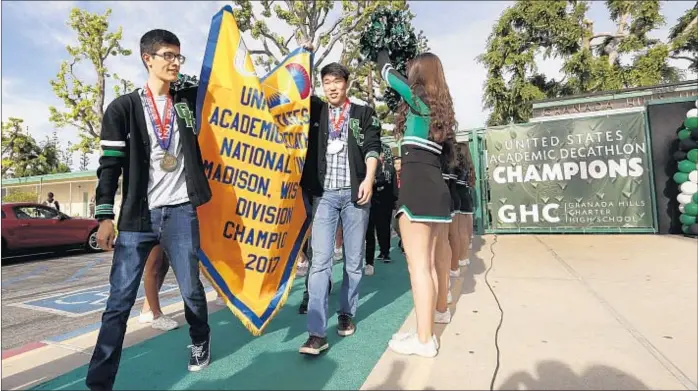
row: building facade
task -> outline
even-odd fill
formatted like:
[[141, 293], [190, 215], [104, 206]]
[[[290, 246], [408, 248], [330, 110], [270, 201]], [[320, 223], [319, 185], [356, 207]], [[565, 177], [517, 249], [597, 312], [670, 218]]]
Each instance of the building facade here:
[[[94, 196], [97, 183], [96, 171], [85, 171], [7, 179], [2, 179], [2, 199], [5, 203], [5, 197], [15, 191], [30, 192], [35, 193], [37, 197], [36, 202], [42, 202], [46, 199], [49, 192], [53, 193], [55, 199], [59, 202], [62, 212], [73, 217], [92, 217], [95, 211], [90, 206]], [[118, 212], [121, 202], [121, 187], [119, 184], [115, 201], [115, 212], [118, 217]]]

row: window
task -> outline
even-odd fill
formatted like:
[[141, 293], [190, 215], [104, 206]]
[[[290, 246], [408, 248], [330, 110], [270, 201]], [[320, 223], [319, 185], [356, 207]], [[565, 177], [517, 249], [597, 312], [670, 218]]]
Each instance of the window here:
[[53, 219], [59, 217], [59, 212], [52, 208], [37, 206], [20, 206], [14, 208], [15, 215], [19, 219]]
[[6, 218], [6, 213], [3, 211], [1, 211], [1, 215], [2, 219]]

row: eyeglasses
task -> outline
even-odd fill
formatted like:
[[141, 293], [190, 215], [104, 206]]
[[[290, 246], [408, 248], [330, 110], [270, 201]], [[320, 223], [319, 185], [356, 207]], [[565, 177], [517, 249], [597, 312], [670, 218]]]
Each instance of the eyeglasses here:
[[151, 55], [156, 56], [162, 57], [164, 59], [169, 62], [173, 62], [176, 58], [178, 60], [180, 64], [184, 64], [186, 60], [186, 57], [180, 54], [175, 54], [171, 52], [166, 52], [161, 54], [159, 53], [151, 53]]

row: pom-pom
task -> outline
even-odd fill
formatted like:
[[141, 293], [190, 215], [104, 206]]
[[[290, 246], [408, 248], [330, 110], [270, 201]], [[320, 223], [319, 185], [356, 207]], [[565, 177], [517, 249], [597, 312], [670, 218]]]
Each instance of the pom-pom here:
[[[389, 60], [397, 72], [407, 74], [407, 63], [418, 54], [418, 40], [410, 21], [410, 17], [407, 11], [395, 10], [384, 8], [379, 8], [372, 15], [366, 29], [362, 34], [359, 41], [361, 57], [376, 62], [379, 52], [386, 50], [389, 55]], [[391, 111], [397, 111], [401, 98], [393, 89], [387, 88], [383, 93], [384, 101]]]
[[199, 82], [197, 76], [183, 74], [179, 74], [177, 81], [173, 82], [170, 86], [170, 90], [174, 91], [174, 92], [189, 88], [198, 86]]

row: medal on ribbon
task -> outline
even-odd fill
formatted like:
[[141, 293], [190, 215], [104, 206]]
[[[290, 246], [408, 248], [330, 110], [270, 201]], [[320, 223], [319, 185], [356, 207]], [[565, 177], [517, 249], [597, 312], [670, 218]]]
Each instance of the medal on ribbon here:
[[167, 94], [164, 110], [164, 114], [165, 120], [164, 125], [157, 109], [152, 92], [147, 84], [144, 89], [146, 97], [146, 108], [159, 146], [166, 152], [160, 162], [160, 168], [165, 172], [174, 172], [178, 165], [177, 157], [169, 152], [169, 148], [171, 143], [175, 118], [175, 113], [171, 96]]
[[330, 125], [331, 129], [327, 151], [328, 153], [333, 155], [339, 153], [344, 147], [345, 141], [342, 140], [341, 136], [343, 127], [347, 120], [350, 105], [348, 100], [346, 100], [342, 107], [341, 112], [337, 113], [334, 116], [330, 115]]

